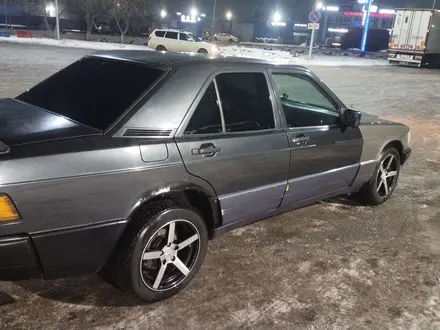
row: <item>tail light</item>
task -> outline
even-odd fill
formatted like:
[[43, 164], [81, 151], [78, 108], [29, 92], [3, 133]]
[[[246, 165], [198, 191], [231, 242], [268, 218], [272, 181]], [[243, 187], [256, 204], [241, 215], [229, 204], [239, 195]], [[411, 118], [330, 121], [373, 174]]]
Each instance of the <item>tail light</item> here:
[[18, 212], [15, 206], [11, 200], [7, 195], [0, 195], [0, 222], [15, 221], [20, 220], [20, 217]]
[[148, 38], [150, 41], [152, 37], [152, 33], [150, 33]]
[[418, 61], [421, 61], [423, 57], [421, 56], [415, 56], [414, 59]]

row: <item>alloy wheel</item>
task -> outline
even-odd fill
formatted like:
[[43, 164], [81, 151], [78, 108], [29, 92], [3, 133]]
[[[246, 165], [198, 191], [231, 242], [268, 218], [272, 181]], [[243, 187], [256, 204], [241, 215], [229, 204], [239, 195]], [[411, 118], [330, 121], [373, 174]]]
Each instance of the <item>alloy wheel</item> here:
[[382, 198], [386, 198], [392, 192], [397, 181], [398, 172], [399, 168], [398, 160], [396, 156], [391, 154], [384, 158], [380, 165], [379, 170], [377, 174], [376, 183], [377, 194]]
[[140, 265], [141, 278], [146, 286], [153, 291], [167, 291], [177, 286], [189, 275], [197, 261], [200, 251], [200, 235], [198, 229], [190, 222], [186, 220], [180, 219], [168, 223], [156, 231], [152, 236], [146, 245], [141, 256]]

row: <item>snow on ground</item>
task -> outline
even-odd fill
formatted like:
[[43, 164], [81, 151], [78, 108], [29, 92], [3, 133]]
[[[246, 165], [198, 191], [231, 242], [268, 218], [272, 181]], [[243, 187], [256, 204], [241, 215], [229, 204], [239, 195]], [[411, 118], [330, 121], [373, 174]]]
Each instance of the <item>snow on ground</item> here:
[[74, 48], [90, 49], [97, 50], [113, 50], [117, 49], [128, 50], [152, 50], [147, 47], [142, 45], [133, 45], [113, 43], [99, 42], [94, 42], [82, 40], [64, 39], [59, 40], [46, 38], [17, 38], [16, 36], [12, 36], [9, 38], [1, 38], [0, 36], [0, 41], [15, 43], [26, 44], [44, 45], [61, 47]]
[[312, 65], [333, 66], [373, 66], [388, 65], [388, 61], [377, 59], [371, 59], [348, 56], [328, 56], [320, 54], [314, 54], [311, 61], [308, 60], [308, 54], [304, 53], [296, 56], [287, 51], [277, 50], [268, 50], [256, 48], [251, 48], [235, 46], [226, 46], [220, 48], [221, 54], [225, 56], [232, 56], [267, 60], [284, 64]]
[[[269, 50], [258, 48], [235, 46], [225, 46], [219, 47], [221, 56], [231, 56], [267, 60], [278, 63], [283, 64], [314, 65], [327, 66], [369, 66], [388, 65], [387, 61], [378, 59], [368, 59], [346, 56], [328, 56], [320, 54], [315, 54], [310, 62], [307, 58], [307, 54], [305, 53], [295, 56], [288, 51], [278, 50]], [[22, 38], [13, 37], [9, 38], [0, 38], [0, 42], [7, 42], [25, 44], [43, 45], [73, 48], [100, 50], [113, 50], [117, 49], [130, 50], [151, 50], [150, 48], [140, 45], [132, 45], [113, 43], [97, 42], [93, 42], [81, 40], [73, 40], [65, 39], [59, 40], [44, 38]]]

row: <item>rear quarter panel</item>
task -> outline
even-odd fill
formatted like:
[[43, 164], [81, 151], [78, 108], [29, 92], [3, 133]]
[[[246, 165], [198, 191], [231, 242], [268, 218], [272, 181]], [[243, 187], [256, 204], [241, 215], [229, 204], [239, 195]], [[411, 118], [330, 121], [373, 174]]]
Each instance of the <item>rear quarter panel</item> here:
[[[39, 146], [28, 145], [11, 149], [10, 157], [18, 158], [0, 160], [0, 192], [8, 194], [19, 210], [22, 220], [15, 223], [0, 225], [0, 236], [20, 234], [30, 234], [102, 223], [113, 220], [126, 220], [140, 200], [153, 191], [166, 193], [170, 185], [191, 182], [211, 191], [211, 187], [205, 181], [190, 176], [183, 165], [181, 158], [174, 141], [151, 142], [151, 151], [148, 142], [142, 145], [142, 155], [148, 155], [157, 152], [157, 146], [160, 142], [168, 152], [168, 158], [160, 161], [145, 162], [141, 156], [139, 142], [135, 139], [118, 139], [116, 144], [104, 145], [100, 138], [93, 138], [86, 141], [72, 140], [66, 141], [49, 142]], [[102, 145], [101, 149], [85, 150], [91, 145]], [[54, 153], [54, 149], [60, 152]]]

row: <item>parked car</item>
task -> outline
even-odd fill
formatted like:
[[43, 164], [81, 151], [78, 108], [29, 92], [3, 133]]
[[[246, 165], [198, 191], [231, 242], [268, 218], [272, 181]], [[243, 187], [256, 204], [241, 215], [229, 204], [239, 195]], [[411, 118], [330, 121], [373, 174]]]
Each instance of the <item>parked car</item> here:
[[148, 47], [149, 47], [158, 51], [187, 52], [203, 53], [212, 54], [216, 54], [220, 51], [217, 46], [208, 42], [202, 41], [192, 34], [192, 33], [179, 30], [171, 29], [157, 29], [151, 33], [149, 38]]
[[239, 41], [238, 37], [231, 35], [233, 34], [227, 33], [217, 33], [212, 36], [212, 39], [215, 41], [232, 42], [238, 43]]
[[259, 60], [138, 51], [112, 51], [88, 55], [16, 97], [0, 100], [0, 165], [0, 280], [51, 279], [97, 272], [112, 285], [148, 301], [165, 299], [179, 292], [191, 282], [204, 260], [208, 241], [235, 228], [331, 197], [352, 193], [362, 203], [378, 205], [388, 200], [395, 189], [402, 166], [411, 155], [409, 127], [347, 108], [311, 71], [299, 66], [277, 65]]

